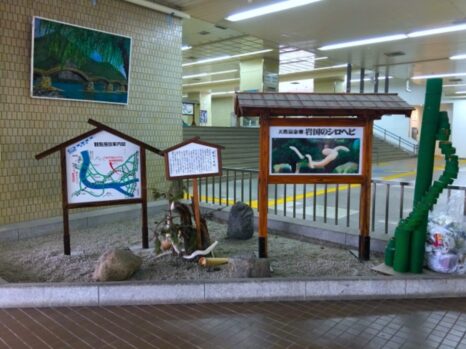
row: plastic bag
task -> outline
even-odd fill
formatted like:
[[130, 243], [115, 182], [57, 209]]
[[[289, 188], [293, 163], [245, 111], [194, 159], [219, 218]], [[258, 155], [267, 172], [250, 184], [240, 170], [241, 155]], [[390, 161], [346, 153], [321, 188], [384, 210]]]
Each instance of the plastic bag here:
[[458, 273], [463, 274], [466, 270], [465, 260], [466, 252], [466, 231], [464, 221], [464, 192], [453, 190], [448, 196], [448, 192], [443, 194], [434, 208], [429, 217], [428, 232], [426, 244], [426, 260], [428, 268], [434, 271], [444, 273]]

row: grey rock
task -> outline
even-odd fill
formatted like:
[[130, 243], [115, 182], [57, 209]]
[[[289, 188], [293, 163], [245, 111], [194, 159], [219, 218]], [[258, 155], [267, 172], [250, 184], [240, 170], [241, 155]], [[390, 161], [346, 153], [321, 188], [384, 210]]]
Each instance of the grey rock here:
[[96, 281], [122, 281], [127, 279], [137, 271], [141, 266], [142, 262], [142, 258], [132, 253], [130, 249], [112, 249], [105, 252], [99, 259], [92, 277]]
[[229, 258], [229, 261], [227, 267], [228, 277], [233, 278], [256, 278], [271, 277], [271, 272], [270, 263], [268, 259], [259, 259], [252, 255], [247, 256], [237, 256]]
[[253, 211], [251, 207], [246, 204], [241, 202], [236, 202], [232, 207], [228, 219], [227, 238], [231, 239], [244, 240], [250, 239], [253, 235], [254, 231], [253, 218]]

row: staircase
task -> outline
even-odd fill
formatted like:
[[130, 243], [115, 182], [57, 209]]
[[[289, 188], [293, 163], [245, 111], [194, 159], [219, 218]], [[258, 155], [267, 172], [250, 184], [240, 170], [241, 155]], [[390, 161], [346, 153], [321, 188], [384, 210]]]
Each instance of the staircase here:
[[226, 147], [222, 152], [222, 163], [223, 167], [251, 169], [257, 169], [259, 161], [259, 128], [232, 127], [183, 127], [183, 140], [192, 138], [196, 136], [207, 142], [218, 144]]
[[[259, 128], [232, 127], [183, 127], [183, 138], [184, 140], [199, 136], [204, 141], [221, 145], [225, 147], [222, 153], [222, 161], [223, 167], [251, 169], [257, 169], [259, 164]], [[381, 138], [376, 134], [374, 134], [373, 143], [373, 162], [376, 163], [404, 159], [415, 156], [412, 152], [405, 151]]]
[[374, 133], [373, 142], [373, 152], [372, 150], [373, 158], [373, 163], [378, 164], [376, 163], [386, 162], [405, 159], [417, 156], [412, 152], [405, 150], [401, 149], [397, 146], [386, 141], [382, 138], [375, 134]]

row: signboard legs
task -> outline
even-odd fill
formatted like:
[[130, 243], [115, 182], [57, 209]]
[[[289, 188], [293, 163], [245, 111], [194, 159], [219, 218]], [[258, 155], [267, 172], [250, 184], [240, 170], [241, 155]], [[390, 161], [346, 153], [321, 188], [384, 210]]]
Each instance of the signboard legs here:
[[260, 122], [260, 158], [259, 171], [260, 175], [259, 180], [259, 201], [258, 205], [259, 217], [258, 241], [259, 251], [259, 258], [268, 258], [267, 237], [268, 193], [268, 189], [269, 145], [269, 120], [265, 117], [261, 117]]
[[149, 248], [148, 233], [148, 228], [147, 205], [147, 190], [146, 167], [146, 150], [142, 148], [140, 152], [141, 160], [141, 189], [142, 211], [142, 248]]
[[360, 231], [358, 256], [360, 260], [369, 260], [370, 256], [370, 237], [369, 235], [370, 231], [369, 227], [370, 217], [370, 203], [371, 189], [372, 153], [372, 143], [373, 121], [368, 119], [364, 128], [364, 141], [363, 149], [365, 160], [363, 166], [363, 173], [364, 181], [361, 185], [360, 200], [360, 220], [359, 225]]
[[60, 149], [61, 172], [62, 192], [63, 223], [64, 255], [70, 255], [70, 249], [71, 251], [70, 245], [69, 222], [68, 199], [67, 187], [66, 164], [66, 155], [65, 148]]
[[201, 227], [200, 211], [199, 204], [199, 197], [198, 182], [197, 178], [193, 178], [192, 182], [193, 186], [193, 195], [192, 200], [193, 210], [196, 226], [196, 233], [197, 247], [200, 251], [202, 248]]

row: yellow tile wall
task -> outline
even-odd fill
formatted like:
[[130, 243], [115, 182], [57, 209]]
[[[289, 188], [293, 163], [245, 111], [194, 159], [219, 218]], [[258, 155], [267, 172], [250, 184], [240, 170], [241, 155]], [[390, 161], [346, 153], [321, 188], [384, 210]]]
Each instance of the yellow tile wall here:
[[[39, 161], [34, 158], [36, 154], [92, 128], [87, 122], [90, 117], [161, 149], [166, 148], [182, 140], [182, 132], [180, 115], [181, 105], [181, 42], [182, 24], [181, 20], [118, 0], [96, 0], [94, 5], [92, 0], [0, 0], [0, 208], [0, 225], [61, 215], [61, 194], [59, 157], [57, 153]], [[129, 104], [126, 106], [100, 103], [30, 98], [31, 33], [33, 15], [132, 37]], [[148, 184], [150, 188], [165, 186], [163, 161], [161, 157], [148, 153]]]

